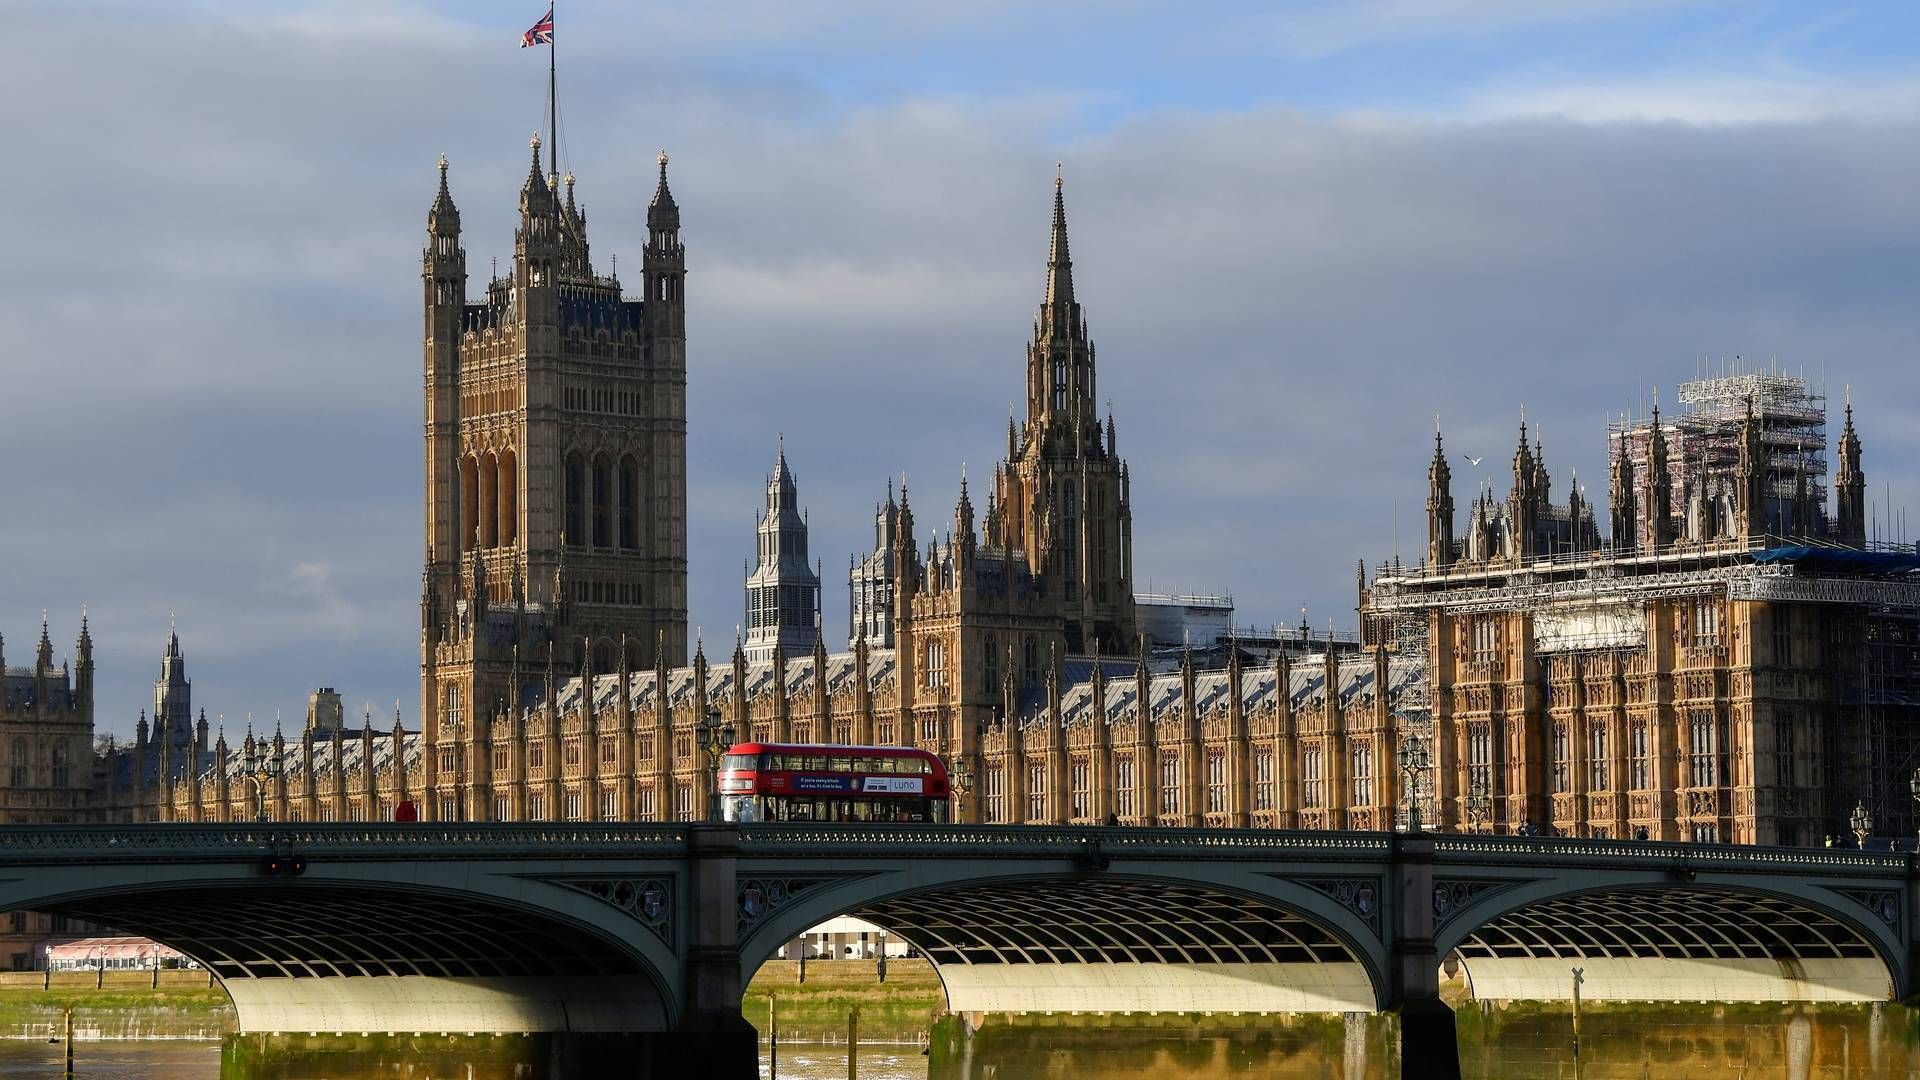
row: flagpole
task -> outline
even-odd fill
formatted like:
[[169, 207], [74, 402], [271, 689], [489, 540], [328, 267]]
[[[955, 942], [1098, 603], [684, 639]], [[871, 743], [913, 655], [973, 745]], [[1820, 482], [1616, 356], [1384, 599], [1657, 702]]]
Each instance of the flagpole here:
[[[557, 176], [557, 82], [556, 78], [557, 62], [557, 21], [554, 30], [550, 31], [549, 52], [550, 58], [549, 91], [550, 118], [549, 141], [550, 176]], [[550, 5], [550, 20], [554, 10]]]

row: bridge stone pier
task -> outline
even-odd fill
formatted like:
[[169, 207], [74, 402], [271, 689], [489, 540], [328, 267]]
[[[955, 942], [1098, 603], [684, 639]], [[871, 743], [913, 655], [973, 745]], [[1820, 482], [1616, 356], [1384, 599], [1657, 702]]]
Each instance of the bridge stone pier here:
[[0, 906], [66, 913], [158, 939], [205, 963], [231, 995], [243, 1034], [531, 1033], [548, 1037], [600, 1076], [756, 1076], [756, 1036], [738, 1009], [751, 973], [810, 924], [854, 913], [916, 945], [936, 966], [952, 1010], [981, 1013], [1082, 1012], [1398, 1013], [1404, 1076], [1456, 1076], [1453, 1017], [1438, 995], [1441, 960], [1457, 955], [1479, 999], [1565, 998], [1579, 966], [1586, 998], [1652, 1001], [1887, 1001], [1914, 993], [1917, 895], [1911, 857], [1889, 853], [1431, 834], [939, 825], [411, 824], [204, 824], [0, 827]]

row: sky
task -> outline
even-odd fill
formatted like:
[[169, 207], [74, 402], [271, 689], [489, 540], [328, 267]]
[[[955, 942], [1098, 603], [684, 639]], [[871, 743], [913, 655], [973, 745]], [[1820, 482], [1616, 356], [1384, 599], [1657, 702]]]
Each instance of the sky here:
[[[1353, 622], [1355, 561], [1419, 557], [1434, 416], [1455, 452], [1455, 499], [1464, 504], [1483, 480], [1505, 490], [1521, 410], [1542, 436], [1557, 502], [1574, 476], [1604, 505], [1606, 422], [1705, 370], [1774, 363], [1854, 402], [1875, 513], [1920, 507], [1915, 251], [1920, 250], [1920, 8], [1905, 4], [1603, 0], [1363, 0], [1282, 4], [736, 2], [698, 5], [562, 0], [558, 16], [562, 164], [577, 174], [597, 264], [637, 267], [658, 149], [668, 150], [688, 254], [691, 615], [719, 654], [730, 652], [761, 489], [782, 433], [825, 572], [829, 645], [844, 645], [847, 556], [872, 544], [872, 506], [904, 472], [922, 525], [950, 520], [963, 466], [982, 476], [999, 454], [1042, 284], [1055, 162], [1064, 175], [1077, 285], [1133, 478], [1136, 577], [1142, 590], [1231, 593], [1242, 624]], [[32, 30], [0, 68], [9, 164], [0, 171], [0, 623], [9, 664], [29, 662], [45, 608], [59, 657], [70, 654], [84, 608], [97, 646], [97, 730], [125, 735], [151, 699], [169, 619], [177, 619], [197, 704], [231, 729], [299, 719], [314, 687], [417, 724], [421, 457], [420, 243], [444, 152], [476, 283], [510, 247], [529, 134], [543, 125], [546, 51], [517, 47], [538, 3], [0, 3]]]

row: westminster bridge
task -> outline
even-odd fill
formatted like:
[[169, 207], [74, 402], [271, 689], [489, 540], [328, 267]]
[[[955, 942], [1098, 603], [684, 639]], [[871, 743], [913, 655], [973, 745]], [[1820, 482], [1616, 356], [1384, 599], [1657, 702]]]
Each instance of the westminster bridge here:
[[1407, 1075], [1452, 1072], [1453, 1018], [1437, 994], [1442, 958], [1458, 955], [1477, 999], [1565, 999], [1580, 967], [1583, 998], [1646, 1001], [1889, 1001], [1914, 994], [1917, 888], [1912, 857], [1896, 853], [1419, 833], [947, 825], [407, 824], [185, 824], [0, 827], [0, 908], [58, 912], [157, 939], [204, 964], [230, 993], [242, 1033], [538, 1033], [621, 1040], [668, 1076], [675, 1062], [696, 1061], [714, 1077], [755, 1075], [755, 1037], [740, 1015], [741, 990], [757, 968], [808, 927], [845, 913], [868, 919], [916, 946], [935, 964], [953, 1012], [1398, 1013]]

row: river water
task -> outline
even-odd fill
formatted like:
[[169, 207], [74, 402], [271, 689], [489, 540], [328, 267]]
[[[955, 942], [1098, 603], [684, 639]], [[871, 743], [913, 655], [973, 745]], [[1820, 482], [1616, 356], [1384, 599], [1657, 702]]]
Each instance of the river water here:
[[[1899, 1006], [1691, 1005], [1585, 1007], [1579, 1061], [1575, 1059], [1570, 1015], [1562, 1005], [1486, 1006], [1463, 1004], [1458, 1025], [1463, 1076], [1491, 1080], [1867, 1080], [1920, 1076], [1920, 1031], [1914, 1012]], [[1297, 1077], [1306, 1080], [1391, 1080], [1400, 1074], [1397, 1028], [1391, 1015], [1342, 1017], [1034, 1017], [949, 1017], [942, 1020], [923, 1049], [915, 1033], [874, 1032], [858, 1051], [860, 1080], [1064, 1080], [1082, 1077], [1227, 1080], [1250, 1077]], [[254, 1080], [267, 1074], [223, 1078], [219, 1043], [184, 1041], [77, 1042], [75, 1076], [89, 1080]], [[540, 1079], [481, 1053], [467, 1060], [388, 1060], [378, 1068], [344, 1075], [313, 1065], [271, 1074], [275, 1080], [476, 1080], [501, 1076]], [[849, 1075], [845, 1044], [782, 1038], [777, 1075], [785, 1080], [841, 1080]], [[0, 1078], [27, 1080], [60, 1077], [65, 1047], [39, 1040], [0, 1040]], [[763, 1042], [762, 1076], [772, 1074]]]

